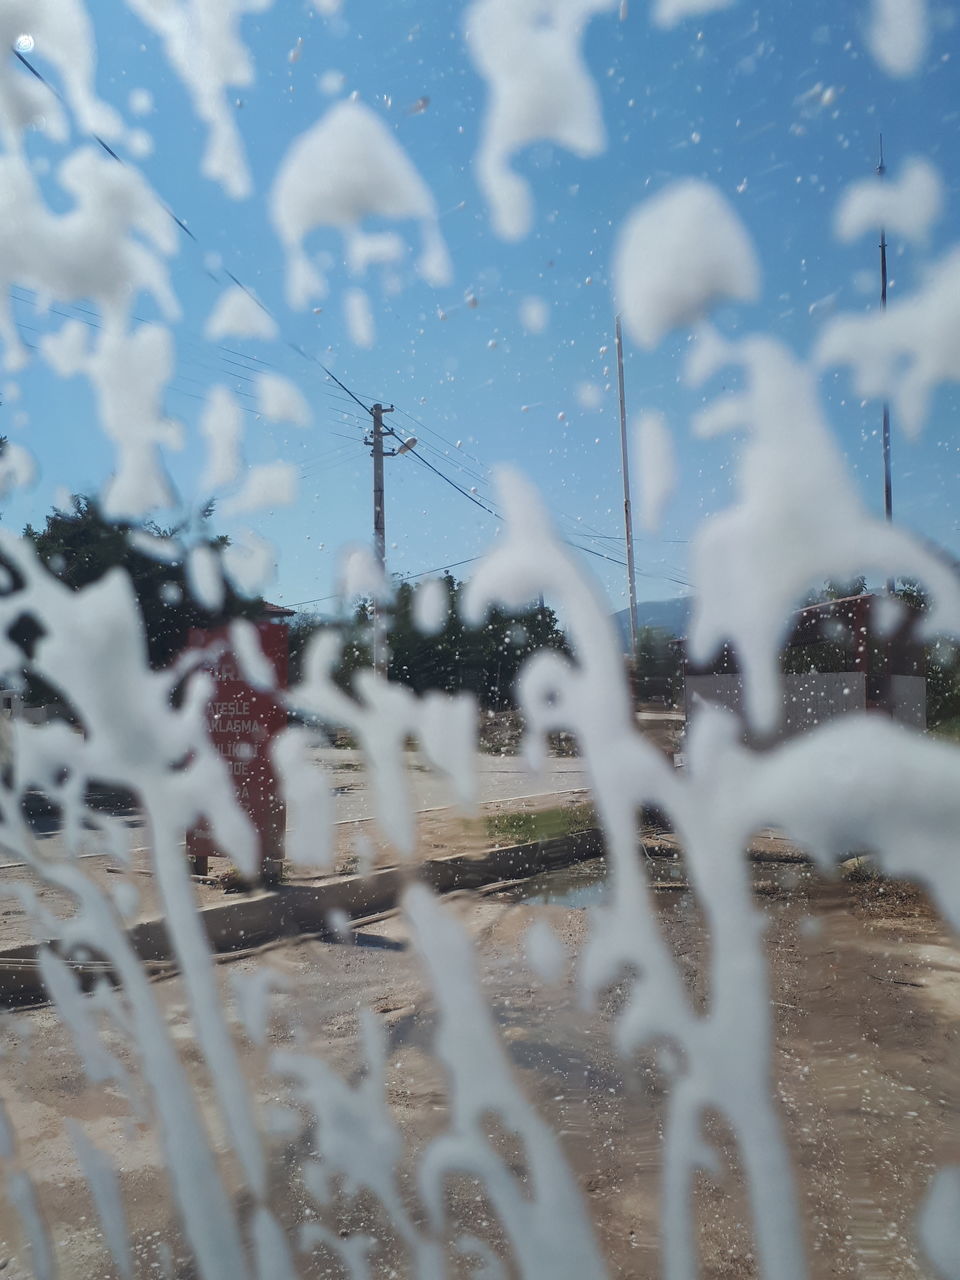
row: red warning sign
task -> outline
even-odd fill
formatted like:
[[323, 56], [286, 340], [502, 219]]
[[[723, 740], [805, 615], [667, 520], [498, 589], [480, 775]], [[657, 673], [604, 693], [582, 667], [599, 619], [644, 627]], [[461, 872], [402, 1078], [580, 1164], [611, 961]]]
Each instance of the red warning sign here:
[[[285, 811], [270, 754], [270, 741], [287, 723], [286, 711], [274, 690], [256, 688], [245, 679], [230, 645], [229, 629], [195, 630], [189, 635], [192, 648], [221, 648], [222, 652], [211, 670], [216, 688], [207, 708], [207, 725], [211, 740], [230, 770], [238, 803], [250, 817], [260, 836], [260, 871], [274, 873], [283, 857]], [[263, 653], [276, 671], [277, 691], [286, 688], [288, 671], [288, 628], [280, 622], [263, 621], [256, 624]], [[217, 847], [204, 825], [187, 833], [187, 854], [193, 858], [196, 872], [204, 875], [209, 856], [230, 856], [230, 850]]]

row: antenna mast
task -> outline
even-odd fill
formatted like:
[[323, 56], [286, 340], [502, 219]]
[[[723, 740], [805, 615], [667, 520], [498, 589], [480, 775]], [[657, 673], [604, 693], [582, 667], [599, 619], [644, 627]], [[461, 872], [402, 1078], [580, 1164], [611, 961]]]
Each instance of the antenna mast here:
[[627, 566], [630, 633], [631, 637], [631, 659], [635, 662], [637, 657], [638, 627], [632, 510], [630, 492], [629, 459], [624, 382], [623, 351], [621, 317], [617, 314], [615, 320], [615, 332], [618, 378], [622, 471], [624, 498], [624, 517]]
[[[882, 410], [882, 442], [884, 489], [884, 513], [887, 521], [892, 521], [892, 491], [890, 422], [889, 403], [885, 399]], [[888, 279], [887, 270], [887, 247], [885, 228], [881, 225], [880, 234], [880, 268], [881, 288], [880, 299], [882, 312], [886, 312]], [[880, 133], [879, 140], [879, 161], [877, 167], [877, 175], [882, 179], [886, 172], [883, 151], [883, 139]]]
[[[882, 408], [882, 443], [884, 502], [884, 513], [886, 521], [892, 522], [892, 485], [890, 416], [889, 403], [885, 398]], [[885, 314], [887, 307], [887, 287], [888, 283], [887, 264], [887, 245], [885, 233], [885, 227], [881, 224], [880, 233], [880, 296], [881, 312]], [[882, 180], [886, 173], [883, 150], [882, 132], [879, 136], [879, 152], [877, 170], [878, 177]], [[892, 596], [895, 590], [895, 580], [891, 578], [887, 583], [887, 593]]]

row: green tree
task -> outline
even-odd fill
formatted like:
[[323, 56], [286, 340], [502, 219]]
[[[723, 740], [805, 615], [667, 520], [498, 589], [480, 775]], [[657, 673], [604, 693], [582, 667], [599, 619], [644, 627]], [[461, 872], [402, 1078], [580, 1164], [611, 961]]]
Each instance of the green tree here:
[[[61, 581], [76, 591], [97, 581], [114, 567], [122, 567], [128, 574], [141, 611], [150, 663], [155, 669], [165, 666], [184, 649], [191, 628], [217, 627], [233, 617], [254, 616], [262, 609], [262, 601], [237, 594], [223, 571], [220, 556], [229, 539], [207, 533], [206, 528], [213, 507], [206, 508], [201, 517], [202, 532], [189, 539], [182, 528], [163, 529], [152, 523], [139, 524], [106, 519], [95, 499], [80, 494], [73, 499], [72, 511], [52, 510], [41, 530], [28, 524], [22, 535], [33, 543], [42, 562]], [[196, 546], [206, 546], [216, 554], [222, 589], [222, 607], [209, 609], [195, 599], [190, 589], [187, 570], [187, 555]], [[174, 555], [161, 557], [149, 551], [150, 539], [162, 540]]]
[[[960, 648], [954, 641], [938, 639], [924, 645], [926, 672], [927, 722], [930, 727], [948, 731], [952, 737], [960, 737]], [[903, 579], [895, 593], [910, 609], [916, 624], [929, 609], [929, 596], [918, 582]]]
[[635, 695], [638, 702], [656, 701], [675, 705], [682, 696], [683, 668], [682, 646], [667, 631], [649, 626], [638, 629], [634, 674]]
[[844, 599], [864, 594], [866, 590], [866, 579], [862, 574], [847, 582], [839, 582], [831, 580], [825, 583], [821, 591], [811, 598], [811, 603], [819, 603]]
[[289, 627], [289, 681], [291, 685], [299, 681], [303, 673], [303, 661], [308, 644], [312, 637], [320, 631], [333, 629], [341, 633], [342, 648], [340, 661], [334, 673], [334, 681], [346, 692], [350, 691], [354, 674], [358, 669], [372, 666], [372, 651], [367, 634], [371, 619], [366, 605], [361, 605], [350, 624], [346, 626], [323, 619], [314, 614], [301, 613], [291, 620]]
[[543, 605], [513, 613], [494, 608], [479, 626], [467, 626], [460, 613], [463, 585], [447, 573], [443, 580], [450, 603], [441, 629], [435, 634], [425, 634], [415, 624], [416, 599], [421, 587], [402, 582], [397, 588], [388, 631], [390, 655], [389, 677], [422, 692], [432, 689], [454, 692], [462, 690], [472, 692], [485, 709], [502, 710], [515, 706], [515, 681], [524, 662], [533, 652], [546, 648], [567, 651], [567, 643], [553, 610]]
[[[393, 602], [382, 610], [389, 656], [388, 678], [422, 693], [432, 690], [473, 692], [484, 709], [503, 710], [515, 706], [515, 679], [528, 655], [546, 647], [566, 652], [567, 642], [553, 611], [544, 605], [512, 613], [494, 609], [479, 626], [467, 626], [459, 613], [463, 585], [449, 574], [443, 579], [450, 604], [440, 630], [434, 634], [423, 633], [415, 623], [417, 594], [422, 588], [409, 583], [397, 583]], [[334, 678], [347, 689], [357, 669], [372, 665], [371, 631], [373, 616], [370, 604], [360, 603], [351, 622], [342, 627], [344, 645], [342, 661]], [[290, 652], [295, 655], [291, 670], [299, 671], [301, 653], [310, 635], [323, 626], [338, 625], [308, 618], [296, 623]]]

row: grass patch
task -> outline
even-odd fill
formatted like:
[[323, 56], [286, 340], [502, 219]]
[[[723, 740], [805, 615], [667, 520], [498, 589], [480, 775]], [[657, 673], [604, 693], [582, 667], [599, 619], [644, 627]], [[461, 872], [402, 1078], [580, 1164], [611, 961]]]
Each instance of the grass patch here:
[[591, 829], [599, 825], [594, 807], [588, 803], [535, 811], [505, 812], [492, 815], [485, 819], [486, 834], [499, 846], [527, 844], [569, 835]]

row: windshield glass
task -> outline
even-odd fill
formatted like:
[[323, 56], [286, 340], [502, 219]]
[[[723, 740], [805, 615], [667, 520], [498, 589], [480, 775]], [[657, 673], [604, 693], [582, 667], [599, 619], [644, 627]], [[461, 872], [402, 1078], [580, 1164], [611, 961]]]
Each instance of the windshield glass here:
[[7, 0], [0, 13], [0, 347], [0, 1012], [0, 1271], [12, 1277], [607, 1277], [960, 1276], [956, 1086], [960, 897], [960, 538], [956, 514], [960, 277], [955, 8], [916, 0], [748, 8], [725, 0], [474, 0], [461, 6], [265, 0]]

